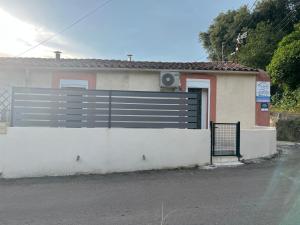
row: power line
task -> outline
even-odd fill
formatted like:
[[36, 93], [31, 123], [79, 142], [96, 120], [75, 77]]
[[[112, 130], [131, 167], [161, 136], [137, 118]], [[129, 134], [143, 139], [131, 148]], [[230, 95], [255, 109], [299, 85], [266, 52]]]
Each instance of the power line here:
[[290, 16], [295, 12], [291, 11], [284, 17], [285, 18], [281, 20], [274, 28], [274, 30], [278, 30], [276, 29], [280, 28], [280, 26], [284, 24], [288, 18]]
[[56, 33], [48, 38], [47, 38], [33, 46], [17, 55], [14, 57], [19, 57], [30, 51], [47, 42], [60, 34], [64, 33], [65, 32], [74, 26], [79, 23], [93, 14], [98, 10], [104, 7], [108, 4], [114, 0], [108, 0], [104, 2], [88, 12], [82, 16], [77, 19], [73, 22]]
[[[225, 39], [222, 43], [226, 43], [232, 39], [235, 34], [236, 36], [236, 34], [240, 29], [244, 23], [246, 21], [244, 20], [237, 26], [236, 27], [236, 28], [229, 37]], [[249, 9], [249, 5], [250, 3], [249, 1], [246, 5], [247, 9], [248, 7], [251, 14], [251, 11], [256, 4], [258, 0], [255, 0]], [[219, 56], [218, 51], [214, 51], [214, 55], [215, 53], [220, 61], [220, 54]]]
[[[250, 14], [250, 18], [246, 26], [247, 27], [251, 24], [252, 24], [253, 21], [251, 21], [252, 14], [251, 13], [252, 10], [256, 5], [258, 1], [259, 0], [255, 0], [249, 9]], [[236, 31], [244, 27], [243, 26], [243, 25], [245, 21], [244, 19], [238, 27], [237, 27], [238, 29]], [[236, 47], [233, 53], [230, 54], [235, 55], [236, 58], [237, 56], [237, 44]], [[236, 32], [233, 33], [233, 35], [231, 35], [230, 38], [231, 39]], [[247, 4], [247, 8], [248, 6], [250, 4]], [[238, 66], [236, 64], [236, 66], [234, 68]]]
[[296, 15], [297, 12], [295, 10], [294, 12], [287, 21], [284, 22], [280, 28], [279, 26], [279, 30], [282, 31], [284, 30], [287, 25], [291, 22], [294, 22], [295, 17], [292, 16]]
[[255, 0], [250, 9], [250, 11], [251, 11], [258, 1], [259, 0]]
[[280, 21], [273, 29], [275, 30], [280, 29], [280, 30], [284, 29], [281, 27], [285, 27], [293, 18], [293, 17], [297, 12], [296, 8], [299, 6], [300, 6], [300, 3], [296, 3], [295, 6], [295, 10], [291, 10], [285, 17], [285, 18]]
[[[300, 7], [300, 3], [297, 3], [293, 6], [295, 6], [294, 10], [291, 10], [277, 25], [272, 29], [276, 30], [279, 29], [277, 30], [283, 31], [286, 26], [295, 19], [293, 17], [297, 12], [297, 10], [296, 10], [299, 5]], [[247, 26], [251, 24], [252, 24], [253, 20], [251, 23], [247, 25]]]
[[292, 16], [291, 19], [286, 22], [284, 26], [283, 26], [278, 30], [283, 31], [286, 26], [291, 22], [294, 22], [294, 18]]
[[[257, 0], [255, 1], [254, 2], [251, 7], [252, 8], [249, 8], [250, 15], [250, 19], [247, 24], [246, 27], [250, 27], [248, 26], [250, 25], [254, 22], [251, 20], [252, 15], [251, 17], [251, 12], [254, 6], [256, 6], [256, 3], [259, 1]], [[243, 25], [244, 21], [243, 21], [241, 25]]]
[[[237, 27], [237, 28], [232, 34], [229, 38], [228, 37], [226, 41], [224, 41], [225, 43], [229, 40], [235, 35], [236, 35], [237, 31], [241, 29], [242, 28], [244, 23], [245, 23], [245, 20], [243, 20]], [[254, 2], [249, 9], [249, 10], [251, 14], [251, 11], [256, 4], [258, 0], [255, 0]], [[249, 4], [249, 2], [247, 5], [247, 9]], [[248, 23], [249, 25], [249, 22]]]
[[[245, 27], [249, 27], [249, 24], [250, 26], [253, 22], [251, 19], [252, 15], [251, 12], [254, 6], [256, 6], [256, 4], [258, 1], [259, 0], [255, 0], [251, 7], [249, 9], [250, 14], [250, 18], [248, 22]], [[243, 23], [244, 25], [245, 20], [244, 19], [239, 27], [243, 28], [242, 27]]]

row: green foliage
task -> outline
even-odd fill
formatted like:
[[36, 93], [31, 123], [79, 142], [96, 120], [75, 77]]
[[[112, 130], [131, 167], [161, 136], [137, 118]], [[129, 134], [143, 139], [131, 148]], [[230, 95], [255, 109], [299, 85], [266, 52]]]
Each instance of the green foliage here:
[[[296, 7], [300, 7], [300, 0], [261, 0], [256, 6], [252, 13], [245, 5], [237, 10], [231, 10], [224, 13], [220, 13], [214, 20], [207, 31], [200, 33], [199, 38], [203, 46], [208, 53], [211, 60], [221, 60], [222, 44], [224, 42], [224, 51], [225, 59], [231, 59], [230, 54], [235, 51], [236, 43], [236, 39], [239, 33], [248, 32], [248, 37], [245, 46], [242, 46], [238, 58], [240, 62], [248, 66], [257, 67], [265, 69], [269, 62], [278, 43], [283, 36], [289, 33], [293, 30], [293, 24], [300, 20], [300, 10]], [[282, 25], [281, 23], [286, 16], [288, 19]], [[282, 30], [277, 28], [285, 26]]]
[[278, 48], [275, 52], [271, 62], [267, 69], [270, 75], [271, 75], [272, 83], [276, 85], [283, 90], [288, 89], [294, 90], [300, 87], [300, 23], [295, 26], [295, 31], [288, 35], [284, 37], [280, 43]]
[[273, 105], [276, 110], [281, 111], [300, 112], [300, 23], [295, 26], [295, 30], [291, 33], [283, 38], [278, 45], [278, 47], [274, 54], [270, 63], [267, 68], [268, 72], [271, 76], [272, 83], [276, 88], [277, 92], [275, 94], [272, 98]]
[[[238, 9], [219, 14], [214, 20], [207, 31], [200, 33], [199, 38], [203, 46], [208, 53], [211, 60], [221, 60], [222, 50], [222, 43], [224, 43], [224, 50], [225, 60], [238, 60], [238, 62], [247, 66], [264, 69], [268, 71], [271, 76], [272, 82], [272, 91], [273, 95], [272, 100], [273, 108], [282, 111], [300, 111], [300, 13], [300, 0], [259, 0], [252, 12], [245, 6]], [[235, 51], [237, 44], [236, 39], [239, 33], [247, 32], [248, 36], [245, 42], [239, 45], [239, 51], [233, 58], [230, 54]]]
[[214, 61], [221, 60], [222, 48], [222, 43], [224, 43], [224, 55], [227, 57], [234, 51], [235, 47], [235, 41], [237, 36], [240, 31], [237, 28], [241, 23], [250, 22], [250, 11], [244, 6], [237, 10], [230, 10], [225, 13], [220, 13], [214, 20], [213, 24], [211, 24], [207, 32], [202, 32], [199, 34], [199, 38], [203, 46], [209, 54], [209, 58]]
[[300, 38], [300, 23], [294, 25], [294, 31], [288, 35], [283, 38], [279, 44], [279, 47], [283, 47], [288, 45], [295, 41], [295, 40], [299, 40]]
[[242, 64], [252, 67], [265, 69], [265, 66], [269, 64], [272, 58], [272, 56], [276, 48], [277, 43], [282, 37], [282, 33], [274, 31], [272, 26], [265, 22], [260, 22], [255, 29], [251, 29], [248, 33], [247, 43], [242, 47], [238, 54], [239, 62]]
[[272, 96], [272, 111], [287, 112], [300, 112], [300, 88], [293, 91], [285, 90], [282, 94], [278, 93]]
[[[265, 22], [272, 25], [274, 27], [281, 23], [284, 18], [288, 15], [291, 20], [295, 21], [299, 21], [300, 17], [299, 13], [296, 9], [297, 4], [300, 2], [299, 0], [263, 0], [259, 2], [258, 2], [252, 14], [252, 17], [256, 24], [260, 23], [261, 22]], [[285, 26], [285, 31], [286, 33], [290, 33], [293, 29], [293, 23], [288, 23], [286, 27]]]

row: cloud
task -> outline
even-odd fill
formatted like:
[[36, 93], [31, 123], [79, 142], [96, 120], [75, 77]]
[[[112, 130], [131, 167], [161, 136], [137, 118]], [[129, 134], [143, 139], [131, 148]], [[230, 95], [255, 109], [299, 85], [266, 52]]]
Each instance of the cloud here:
[[57, 35], [53, 32], [41, 27], [26, 22], [13, 16], [7, 12], [0, 8], [0, 33], [1, 37], [0, 46], [0, 56], [16, 56], [30, 48], [36, 45], [42, 41], [56, 35], [54, 38], [21, 56], [24, 57], [54, 57], [53, 51], [58, 50], [63, 50], [63, 57], [70, 58], [77, 58], [82, 56], [72, 51], [73, 47], [77, 45], [70, 40], [67, 40], [63, 37], [61, 35]]

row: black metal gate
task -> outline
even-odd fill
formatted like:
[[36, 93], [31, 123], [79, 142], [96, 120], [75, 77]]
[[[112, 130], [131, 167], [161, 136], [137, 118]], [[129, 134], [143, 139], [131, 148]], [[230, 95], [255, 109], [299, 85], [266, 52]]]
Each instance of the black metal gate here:
[[241, 157], [240, 150], [240, 122], [234, 123], [216, 123], [212, 122], [210, 123], [211, 133], [211, 156], [236, 156], [239, 158]]

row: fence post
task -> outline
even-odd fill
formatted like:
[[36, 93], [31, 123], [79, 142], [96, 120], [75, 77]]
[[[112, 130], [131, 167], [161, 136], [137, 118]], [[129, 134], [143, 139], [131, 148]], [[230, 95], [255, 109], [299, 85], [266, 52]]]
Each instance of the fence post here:
[[214, 141], [214, 128], [213, 121], [210, 121], [210, 126], [211, 140], [211, 145], [210, 160], [210, 165], [214, 164], [213, 163], [213, 159], [212, 161], [213, 155]]
[[111, 128], [111, 109], [112, 105], [111, 107], [112, 103], [112, 90], [109, 90], [109, 101], [108, 116], [108, 128]]
[[239, 161], [241, 156], [240, 151], [240, 121], [238, 121], [236, 125], [236, 154], [238, 158]]

